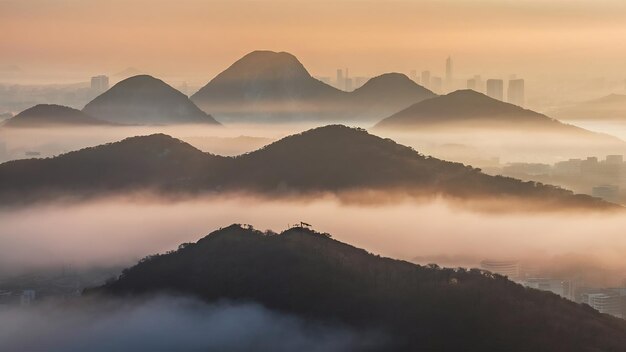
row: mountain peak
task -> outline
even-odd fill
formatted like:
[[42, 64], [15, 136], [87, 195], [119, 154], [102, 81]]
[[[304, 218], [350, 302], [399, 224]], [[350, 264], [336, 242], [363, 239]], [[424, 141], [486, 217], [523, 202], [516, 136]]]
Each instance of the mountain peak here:
[[82, 111], [65, 106], [53, 104], [39, 104], [23, 111], [6, 121], [4, 126], [9, 127], [38, 127], [58, 125], [69, 126], [109, 125], [110, 123], [93, 118]]
[[540, 124], [545, 127], [556, 127], [563, 126], [556, 121], [542, 114], [508, 103], [490, 97], [474, 90], [466, 89], [454, 91], [446, 95], [439, 96], [419, 102], [379, 122], [374, 128], [384, 128], [406, 126], [428, 125], [433, 126], [453, 123], [457, 125], [469, 123], [494, 124], [511, 128], [522, 125], [529, 126]]
[[343, 121], [355, 119], [364, 120], [376, 120], [402, 109], [416, 102], [435, 96], [432, 92], [418, 85], [403, 74], [395, 73], [385, 74], [371, 79], [362, 87], [351, 92], [343, 91], [312, 77], [299, 60], [288, 52], [254, 51], [238, 60], [194, 94], [190, 98], [203, 109], [222, 119], [235, 121], [258, 120], [280, 121], [309, 120]]
[[124, 124], [164, 124], [197, 123], [220, 124], [202, 111], [185, 95], [161, 80], [149, 75], [137, 75], [132, 77], [122, 80], [87, 104], [82, 111], [103, 120]]
[[262, 78], [277, 78], [281, 77], [287, 79], [310, 78], [310, 75], [303, 65], [294, 55], [287, 52], [278, 52], [263, 50], [257, 50], [247, 54], [237, 61], [224, 73], [228, 73], [228, 77], [241, 75], [242, 77], [253, 75]]
[[[146, 257], [134, 266], [124, 270], [119, 277], [99, 287], [85, 290], [86, 295], [134, 296], [172, 292], [192, 294], [208, 302], [232, 301], [251, 301], [273, 309], [326, 322], [336, 322], [368, 331], [384, 331], [386, 344], [377, 350], [386, 351], [480, 351], [619, 350], [625, 343], [626, 323], [622, 321], [568, 301], [552, 293], [526, 289], [502, 276], [474, 270], [427, 267], [379, 256], [306, 228], [292, 228], [279, 235], [253, 230], [251, 226], [232, 225], [214, 232], [195, 243], [181, 244], [176, 251]], [[532, 325], [533, 329], [519, 328]]]
[[412, 86], [417, 86], [417, 84], [404, 74], [395, 72], [389, 72], [391, 73], [386, 73], [372, 78], [367, 81], [360, 89], [370, 86], [375, 85], [402, 84]]

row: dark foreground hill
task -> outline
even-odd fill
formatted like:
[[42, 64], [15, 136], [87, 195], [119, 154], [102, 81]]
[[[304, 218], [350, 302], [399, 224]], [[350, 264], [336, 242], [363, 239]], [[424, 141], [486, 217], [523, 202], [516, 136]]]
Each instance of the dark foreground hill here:
[[2, 126], [6, 127], [25, 128], [52, 127], [74, 127], [115, 125], [111, 123], [96, 119], [81, 111], [66, 106], [47, 104], [38, 104], [21, 112], [7, 120]]
[[177, 251], [148, 257], [123, 272], [119, 278], [101, 287], [85, 291], [86, 295], [96, 294], [120, 296], [148, 295], [163, 292], [193, 295], [210, 302], [222, 299], [257, 302], [269, 308], [291, 313], [310, 319], [343, 323], [353, 327], [378, 331], [387, 337], [380, 351], [547, 351], [622, 351], [626, 345], [626, 321], [601, 314], [591, 308], [568, 301], [554, 294], [525, 288], [502, 277], [477, 270], [443, 269], [433, 266], [426, 267], [374, 255], [306, 228], [296, 227], [279, 234], [259, 232], [247, 227], [233, 225], [212, 233], [195, 243], [181, 245]]
[[410, 148], [370, 134], [363, 130], [337, 125], [330, 125], [287, 137], [256, 151], [236, 157], [224, 157], [206, 154], [183, 142], [163, 134], [129, 138], [119, 142], [85, 149], [48, 159], [18, 160], [0, 164], [0, 199], [7, 201], [28, 201], [49, 196], [64, 196], [106, 195], [136, 191], [154, 191], [170, 195], [228, 192], [247, 192], [274, 195], [313, 195], [326, 192], [338, 194], [371, 190], [415, 196], [443, 196], [464, 199], [515, 199], [532, 201], [549, 206], [611, 208], [612, 204], [555, 187], [503, 177], [487, 175], [472, 167], [424, 156]]
[[436, 96], [432, 92], [418, 85], [402, 74], [386, 74], [372, 79], [359, 89], [352, 92], [346, 92], [335, 88], [312, 77], [296, 57], [286, 52], [254, 51], [241, 58], [199, 90], [190, 98], [203, 110], [212, 114], [222, 121], [240, 122], [245, 121], [282, 122], [304, 120], [329, 121], [354, 120], [365, 121], [374, 121], [400, 110], [416, 102]]
[[126, 79], [118, 83], [83, 107], [83, 112], [102, 120], [123, 124], [138, 124], [155, 125], [178, 124], [209, 124], [220, 125], [215, 119], [198, 108], [187, 96], [160, 80], [148, 75], [138, 75]]
[[481, 93], [471, 90], [460, 90], [445, 95], [419, 102], [381, 121], [375, 126], [373, 130], [421, 130], [430, 128], [461, 129], [473, 128], [480, 129], [494, 129], [513, 132], [520, 131], [533, 131], [553, 133], [566, 137], [582, 138], [615, 142], [620, 141], [614, 137], [589, 131], [578, 127], [562, 123], [545, 115], [491, 98]]

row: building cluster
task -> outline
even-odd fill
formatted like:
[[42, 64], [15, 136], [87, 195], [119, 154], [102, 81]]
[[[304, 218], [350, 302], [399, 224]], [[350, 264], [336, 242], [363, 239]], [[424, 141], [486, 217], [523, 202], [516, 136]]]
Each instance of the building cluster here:
[[[474, 90], [483, 93], [492, 98], [499, 100], [504, 101], [520, 106], [524, 106], [525, 102], [525, 83], [524, 79], [520, 79], [513, 76], [507, 81], [508, 85], [506, 91], [506, 101], [505, 98], [505, 81], [502, 79], [491, 79], [483, 80], [480, 75], [476, 75], [466, 80], [464, 88]], [[411, 78], [420, 84], [436, 93], [440, 94], [451, 91], [457, 88], [462, 88], [457, 84], [453, 75], [453, 62], [451, 57], [447, 57], [445, 64], [445, 78], [432, 75], [430, 71], [422, 71], [418, 78], [416, 71], [411, 71]]]
[[485, 260], [480, 263], [481, 269], [496, 274], [504, 276], [513, 281], [526, 287], [544, 291], [548, 291], [575, 302], [588, 305], [602, 313], [613, 315], [613, 316], [626, 319], [626, 287], [602, 288], [587, 287], [574, 280], [565, 280], [557, 278], [548, 277], [541, 275], [540, 270], [531, 266], [525, 266], [521, 262], [514, 260]]
[[607, 155], [603, 161], [594, 156], [582, 159], [576, 158], [558, 162], [553, 165], [538, 163], [512, 163], [502, 168], [502, 174], [509, 176], [557, 184], [576, 191], [586, 193], [605, 200], [618, 203], [621, 199], [620, 191], [626, 184], [626, 166], [623, 155]]
[[91, 76], [91, 81], [90, 86], [91, 90], [99, 94], [104, 92], [109, 89], [109, 77], [105, 75], [100, 75], [92, 77]]
[[329, 85], [333, 86], [338, 89], [346, 91], [352, 91], [361, 87], [372, 77], [363, 76], [359, 76], [351, 77], [349, 74], [349, 68], [344, 69], [337, 69], [335, 78], [328, 77], [324, 76], [320, 76], [314, 77], [317, 79]]
[[49, 298], [64, 299], [71, 299], [79, 296], [84, 286], [80, 277], [75, 272], [69, 272], [64, 268], [60, 276], [54, 273], [42, 275], [27, 275], [9, 278], [0, 280], [0, 307], [5, 306], [14, 306], [16, 305], [29, 306], [45, 300]]
[[[479, 74], [465, 81], [456, 79], [454, 75], [454, 65], [452, 57], [448, 56], [445, 62], [445, 73], [443, 76], [434, 74], [431, 70], [426, 70], [419, 72], [415, 69], [410, 71], [409, 77], [415, 82], [432, 91], [437, 94], [444, 94], [459, 89], [471, 89], [485, 94], [493, 98], [520, 106], [525, 105], [525, 81], [512, 76], [508, 81], [508, 86], [506, 90], [506, 101], [505, 98], [505, 81], [501, 79], [488, 79], [484, 82]], [[371, 77], [362, 76], [350, 77], [348, 68], [342, 69], [336, 69], [336, 76], [333, 78], [326, 76], [317, 76], [316, 79], [342, 90], [348, 91], [352, 91], [364, 85]]]

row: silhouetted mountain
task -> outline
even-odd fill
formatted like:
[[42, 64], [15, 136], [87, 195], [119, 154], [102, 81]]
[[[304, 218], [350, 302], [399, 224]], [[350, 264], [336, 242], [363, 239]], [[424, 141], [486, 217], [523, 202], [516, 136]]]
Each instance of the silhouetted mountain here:
[[374, 129], [398, 129], [405, 130], [413, 128], [451, 127], [464, 128], [468, 127], [477, 128], [496, 128], [513, 131], [524, 129], [537, 129], [547, 132], [553, 132], [597, 139], [618, 140], [614, 137], [591, 132], [575, 126], [565, 124], [542, 114], [491, 98], [481, 93], [471, 90], [459, 90], [449, 94], [426, 100], [415, 104], [379, 122]]
[[478, 270], [444, 269], [433, 265], [422, 266], [374, 255], [307, 228], [295, 227], [278, 234], [258, 231], [236, 224], [212, 233], [193, 244], [182, 244], [177, 251], [146, 257], [136, 265], [123, 271], [119, 278], [101, 287], [84, 291], [84, 295], [141, 296], [163, 292], [193, 295], [210, 302], [228, 300], [257, 302], [269, 308], [320, 321], [339, 322], [358, 329], [380, 332], [386, 337], [380, 351], [619, 351], [626, 345], [626, 322], [564, 299], [552, 293], [525, 288], [502, 277]]
[[102, 120], [123, 124], [183, 124], [187, 123], [220, 124], [201, 110], [183, 94], [159, 79], [146, 75], [140, 75], [123, 80], [90, 102], [84, 107], [83, 112]]
[[363, 190], [378, 190], [420, 196], [442, 195], [459, 198], [516, 198], [541, 202], [551, 205], [579, 207], [612, 207], [612, 205], [588, 196], [578, 195], [556, 187], [483, 174], [478, 169], [421, 155], [410, 148], [372, 135], [363, 130], [334, 125], [318, 128], [285, 138], [256, 151], [236, 157], [221, 157], [203, 153], [185, 143], [164, 135], [130, 138], [120, 142], [81, 150], [50, 159], [18, 160], [0, 164], [0, 199], [22, 200], [42, 197], [48, 193], [76, 195], [148, 190], [170, 193], [183, 193], [243, 191], [277, 195], [314, 194], [321, 192], [347, 192]]
[[13, 117], [8, 119], [3, 125], [5, 127], [17, 127], [21, 128], [30, 127], [78, 126], [87, 126], [112, 125], [112, 123], [103, 121], [96, 119], [81, 111], [68, 107], [59, 105], [39, 104], [25, 110], [21, 112]]
[[557, 110], [552, 113], [555, 117], [565, 120], [581, 120], [600, 121], [604, 120], [617, 121], [626, 121], [626, 95], [612, 94], [607, 96], [597, 99], [584, 102], [567, 107], [562, 108]]
[[355, 111], [363, 110], [367, 110], [367, 114], [371, 116], [387, 116], [416, 103], [436, 96], [433, 92], [417, 84], [405, 75], [398, 73], [388, 73], [373, 78], [369, 80], [361, 87], [351, 93], [351, 99]]
[[285, 52], [255, 51], [246, 55], [216, 77], [191, 97], [198, 106], [222, 120], [241, 121], [259, 121], [328, 120], [357, 119], [364, 120], [378, 119], [421, 100], [435, 96], [433, 93], [409, 80], [406, 76], [398, 74], [388, 74], [373, 79], [363, 87], [351, 93], [345, 92], [330, 86], [312, 77], [294, 55]]

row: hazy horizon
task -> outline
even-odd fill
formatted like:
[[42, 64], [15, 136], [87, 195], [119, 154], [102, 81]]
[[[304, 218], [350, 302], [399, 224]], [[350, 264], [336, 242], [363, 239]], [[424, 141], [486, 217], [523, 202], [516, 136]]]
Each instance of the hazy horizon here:
[[[193, 87], [200, 87], [245, 54], [255, 50], [287, 51], [297, 56], [313, 75], [333, 77], [337, 68], [349, 68], [351, 75], [371, 77], [387, 72], [431, 71], [433, 75], [444, 76], [444, 60], [451, 55], [454, 60], [454, 75], [462, 85], [473, 75], [506, 79], [513, 74], [529, 81], [529, 97], [536, 99], [549, 92], [556, 95], [564, 85], [590, 85], [595, 78], [619, 83], [619, 90], [623, 92], [626, 72], [622, 62], [626, 46], [617, 45], [626, 32], [626, 24], [621, 20], [626, 14], [626, 4], [618, 0], [584, 1], [471, 1], [457, 0], [435, 1], [336, 1], [323, 3], [302, 1], [205, 1], [189, 0], [174, 3], [149, 1], [16, 1], [0, 1], [0, 26], [7, 35], [0, 38], [0, 69], [18, 65], [22, 72], [0, 74], [0, 82], [25, 83], [49, 83], [82, 82], [97, 74], [113, 75], [129, 67], [163, 78], [174, 84], [185, 82]], [[579, 99], [603, 96], [605, 89], [595, 95], [587, 91]]]

